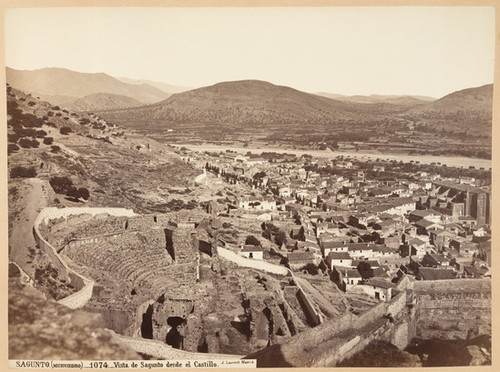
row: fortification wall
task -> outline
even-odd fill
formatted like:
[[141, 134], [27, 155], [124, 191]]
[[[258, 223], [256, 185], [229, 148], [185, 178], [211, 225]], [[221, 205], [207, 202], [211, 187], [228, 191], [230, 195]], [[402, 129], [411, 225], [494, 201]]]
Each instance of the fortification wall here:
[[483, 279], [463, 279], [428, 281], [418, 281], [414, 283], [414, 293], [417, 298], [418, 308], [417, 336], [425, 338], [466, 338], [469, 329], [476, 329], [483, 334], [489, 334], [491, 330], [491, 279], [485, 278]]

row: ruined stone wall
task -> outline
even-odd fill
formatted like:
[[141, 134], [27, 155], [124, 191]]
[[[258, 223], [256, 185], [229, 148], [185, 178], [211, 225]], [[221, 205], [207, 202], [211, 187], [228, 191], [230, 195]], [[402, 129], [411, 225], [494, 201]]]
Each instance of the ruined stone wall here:
[[142, 216], [135, 216], [131, 218], [128, 218], [126, 223], [127, 229], [128, 230], [137, 230], [141, 231], [145, 230], [150, 229], [156, 225], [160, 226], [155, 220], [155, 216], [153, 215], [146, 215]]
[[94, 281], [87, 278], [70, 269], [64, 261], [59, 255], [56, 250], [44, 237], [40, 231], [40, 226], [46, 224], [52, 219], [65, 218], [73, 215], [88, 214], [95, 216], [105, 213], [114, 216], [132, 216], [136, 214], [130, 209], [118, 208], [90, 208], [86, 207], [80, 208], [59, 208], [49, 207], [44, 209], [38, 214], [33, 227], [33, 232], [35, 240], [39, 246], [51, 259], [54, 265], [58, 270], [64, 279], [64, 276], [79, 291], [57, 302], [71, 308], [78, 308], [82, 307], [89, 301], [92, 296], [93, 291]]
[[417, 299], [418, 314], [417, 331], [417, 336], [425, 338], [442, 338], [446, 339], [455, 337], [466, 338], [469, 329], [476, 329], [483, 334], [489, 334], [491, 330], [491, 279], [485, 278], [483, 279], [461, 279], [430, 281], [415, 281], [414, 286], [414, 292]]
[[240, 359], [244, 356], [223, 354], [205, 353], [197, 353], [176, 349], [160, 341], [143, 339], [124, 336], [118, 336], [121, 342], [135, 350], [136, 352], [146, 354], [158, 359], [173, 360], [202, 360], [225, 359]]
[[289, 270], [282, 266], [276, 265], [260, 260], [247, 259], [227, 249], [221, 247], [217, 247], [218, 255], [222, 258], [235, 263], [240, 266], [245, 267], [251, 268], [264, 271], [270, 273], [285, 276], [289, 274]]
[[302, 367], [330, 367], [362, 350], [373, 340], [378, 339], [393, 342], [400, 348], [406, 347], [412, 336], [412, 320], [415, 316], [415, 311], [406, 306], [406, 292], [401, 292], [387, 303], [381, 302], [364, 313], [358, 316], [348, 312], [340, 316], [301, 333], [299, 338], [295, 337], [279, 345], [279, 351], [275, 349], [266, 349], [249, 356], [257, 358], [258, 366], [263, 367], [275, 366], [276, 360], [280, 360], [291, 366]]
[[[320, 325], [323, 321], [323, 320], [321, 316], [314, 306], [301, 286], [296, 279], [294, 281], [298, 288], [298, 292], [297, 293], [300, 298], [301, 299], [305, 306], [304, 312], [305, 312], [307, 317], [314, 326]], [[293, 277], [293, 272], [292, 275]]]
[[93, 281], [80, 275], [69, 268], [59, 255], [54, 247], [47, 242], [41, 234], [38, 227], [44, 219], [43, 218], [43, 209], [37, 217], [33, 231], [35, 239], [40, 248], [50, 257], [54, 265], [58, 270], [62, 277], [64, 277], [79, 291], [69, 296], [58, 301], [61, 304], [74, 309], [84, 306], [90, 299], [92, 295], [94, 283]]
[[105, 208], [83, 207], [69, 207], [63, 208], [51, 207], [47, 207], [42, 210], [39, 215], [41, 219], [39, 222], [46, 222], [49, 220], [60, 218], [66, 218], [72, 215], [87, 214], [94, 216], [105, 213], [114, 216], [122, 216], [129, 217], [136, 216], [132, 209], [120, 208]]

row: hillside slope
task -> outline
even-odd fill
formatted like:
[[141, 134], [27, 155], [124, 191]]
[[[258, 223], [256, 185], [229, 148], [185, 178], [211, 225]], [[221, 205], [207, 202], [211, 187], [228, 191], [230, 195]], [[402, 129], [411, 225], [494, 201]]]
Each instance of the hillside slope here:
[[494, 85], [490, 84], [475, 88], [470, 88], [454, 92], [430, 103], [409, 109], [400, 115], [420, 125], [422, 131], [446, 132], [491, 138], [492, 132], [493, 87]]
[[451, 113], [463, 112], [476, 113], [491, 115], [493, 106], [493, 84], [489, 84], [479, 87], [466, 89], [454, 92], [428, 104], [409, 110], [412, 113], [418, 113], [433, 112], [446, 114]]
[[[130, 97], [145, 104], [154, 103], [165, 99], [170, 95], [161, 90], [148, 84], [128, 84], [118, 80], [104, 73], [82, 73], [60, 68], [45, 68], [31, 71], [27, 70], [17, 70], [7, 67], [6, 72], [6, 81], [14, 88], [37, 95], [44, 96], [45, 99], [50, 99], [50, 96], [57, 96], [82, 98], [88, 95], [99, 93], [107, 93], [120, 95]], [[52, 104], [59, 104], [60, 102]]]
[[290, 87], [274, 85], [268, 82], [252, 80], [225, 82], [174, 95], [162, 102], [142, 108], [123, 110], [113, 112], [111, 117], [162, 120], [176, 122], [221, 123], [229, 124], [264, 123], [276, 124], [299, 123], [315, 123], [322, 124], [345, 120], [354, 120], [363, 121], [379, 114], [379, 112], [368, 112], [361, 110], [355, 105], [334, 100], [299, 91]]
[[[87, 202], [89, 206], [119, 206], [132, 208], [138, 212], [156, 211], [169, 200], [169, 187], [185, 187], [194, 184], [194, 178], [200, 171], [184, 163], [180, 157], [155, 141], [141, 136], [136, 136], [94, 114], [72, 112], [37, 99], [21, 91], [9, 87], [7, 95], [9, 170], [19, 166], [25, 169], [32, 168], [35, 177], [46, 179], [53, 177], [69, 177], [75, 186], [88, 188], [90, 196]], [[78, 201], [71, 200], [63, 195], [58, 195], [59, 202], [66, 205], [79, 205]], [[26, 172], [18, 174], [18, 178], [27, 177]], [[127, 169], [126, 178], [123, 173], [123, 168]], [[164, 174], [172, 175], [165, 180]], [[15, 176], [11, 181], [17, 181]]]
[[97, 94], [92, 94], [63, 105], [70, 110], [75, 111], [98, 111], [142, 106], [143, 104], [137, 100], [130, 97], [120, 95], [105, 93], [95, 93]]

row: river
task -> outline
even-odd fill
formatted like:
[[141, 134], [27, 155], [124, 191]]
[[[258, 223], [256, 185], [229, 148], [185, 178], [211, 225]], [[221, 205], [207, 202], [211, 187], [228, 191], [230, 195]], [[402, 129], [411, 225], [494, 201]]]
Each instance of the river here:
[[172, 144], [172, 146], [179, 147], [185, 147], [194, 151], [206, 151], [217, 152], [229, 150], [244, 154], [250, 151], [255, 154], [259, 154], [263, 152], [289, 153], [299, 156], [306, 154], [316, 157], [334, 158], [340, 156], [355, 158], [362, 160], [373, 160], [377, 159], [394, 160], [406, 162], [417, 161], [423, 164], [439, 163], [444, 164], [450, 167], [458, 167], [468, 168], [472, 166], [478, 169], [483, 167], [486, 171], [492, 167], [492, 159], [486, 159], [463, 157], [422, 155], [389, 154], [375, 153], [322, 150], [302, 150], [279, 147], [268, 147], [264, 148], [260, 147], [227, 146], [211, 144], [194, 145], [192, 144]]

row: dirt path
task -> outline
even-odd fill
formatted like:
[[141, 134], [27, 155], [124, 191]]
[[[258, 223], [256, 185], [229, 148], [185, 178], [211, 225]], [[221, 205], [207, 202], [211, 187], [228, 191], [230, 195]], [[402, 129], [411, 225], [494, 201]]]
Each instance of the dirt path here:
[[12, 223], [12, 229], [9, 236], [10, 259], [19, 265], [32, 278], [34, 274], [32, 265], [27, 261], [30, 261], [29, 254], [29, 248], [35, 248], [36, 244], [33, 234], [33, 228], [36, 217], [41, 210], [48, 205], [49, 195], [52, 191], [48, 182], [34, 178], [24, 180], [16, 185], [17, 189], [17, 199], [8, 207], [19, 212]]

